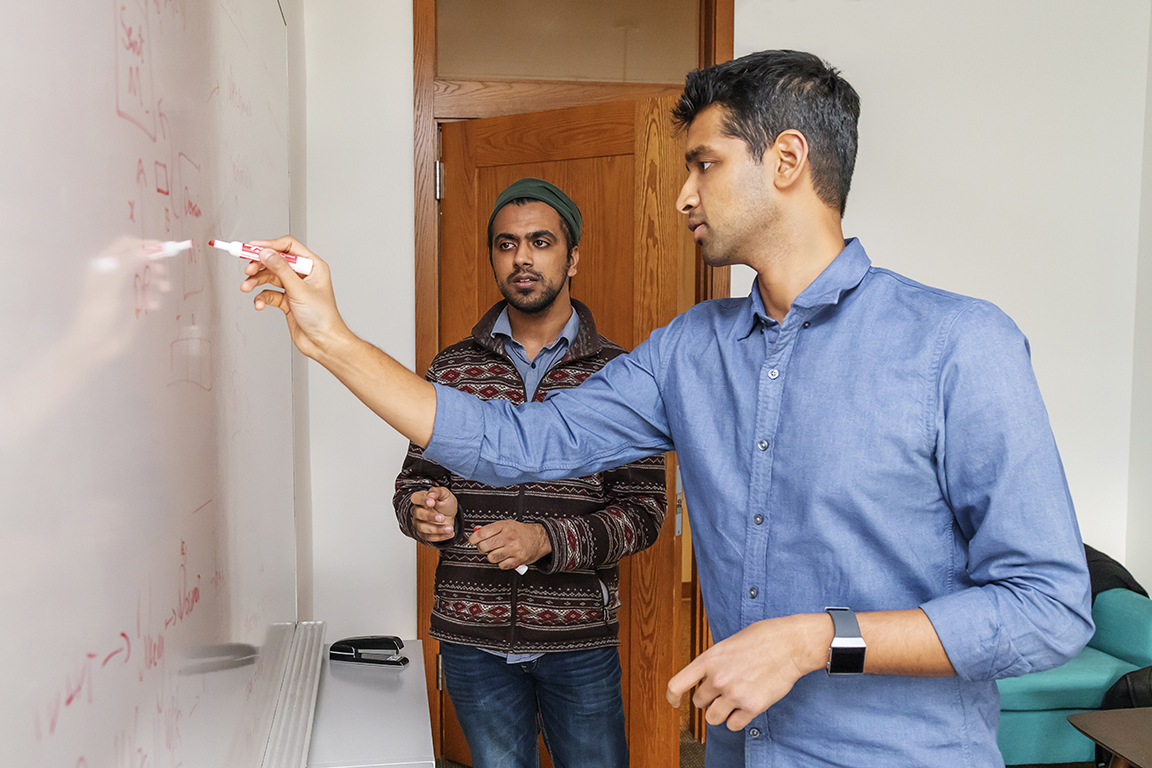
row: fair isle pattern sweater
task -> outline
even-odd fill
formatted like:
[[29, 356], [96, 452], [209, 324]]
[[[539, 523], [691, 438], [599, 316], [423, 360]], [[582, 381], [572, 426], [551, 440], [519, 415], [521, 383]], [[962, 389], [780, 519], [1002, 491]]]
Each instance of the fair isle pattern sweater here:
[[[465, 479], [422, 457], [422, 449], [412, 443], [396, 485], [394, 504], [401, 532], [416, 539], [411, 520], [411, 494], [436, 486], [448, 487], [459, 499], [455, 539], [435, 546], [440, 550], [430, 634], [440, 640], [516, 653], [586, 649], [618, 644], [618, 560], [655, 542], [666, 512], [664, 455], [657, 455], [588, 477], [498, 488]], [[525, 386], [516, 369], [491, 331], [506, 302], [501, 301], [489, 310], [472, 330], [472, 336], [440, 352], [431, 364], [426, 378], [487, 400], [502, 399], [518, 405], [526, 401]], [[542, 524], [549, 538], [553, 552], [530, 565], [526, 575], [500, 569], [466, 541], [473, 528], [506, 519]], [[541, 381], [534, 399], [543, 400], [550, 391], [575, 387], [625, 350], [599, 335], [589, 309], [573, 299], [580, 323], [576, 340]]]

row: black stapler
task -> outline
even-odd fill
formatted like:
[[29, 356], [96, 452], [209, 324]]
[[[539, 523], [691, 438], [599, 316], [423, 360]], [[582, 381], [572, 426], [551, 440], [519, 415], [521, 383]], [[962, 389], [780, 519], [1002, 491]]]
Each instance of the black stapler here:
[[392, 636], [359, 636], [342, 639], [331, 644], [329, 655], [331, 660], [384, 665], [405, 668], [409, 662], [408, 658], [400, 654], [404, 644], [399, 638]]

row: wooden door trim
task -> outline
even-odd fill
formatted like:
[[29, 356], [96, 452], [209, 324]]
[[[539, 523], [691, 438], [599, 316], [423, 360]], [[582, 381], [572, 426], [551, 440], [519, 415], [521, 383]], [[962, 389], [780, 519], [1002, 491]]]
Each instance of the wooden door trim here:
[[680, 93], [682, 86], [678, 84], [486, 79], [482, 80], [460, 79], [435, 79], [432, 110], [435, 118], [440, 121], [504, 116], [546, 110], [642, 99]]
[[[439, 322], [438, 213], [435, 184], [436, 164], [438, 153], [438, 129], [432, 111], [433, 89], [436, 61], [436, 0], [413, 0], [414, 54], [414, 167], [415, 249], [414, 253], [415, 325], [415, 370], [420, 374], [425, 373], [438, 350]], [[422, 642], [434, 752], [438, 756], [442, 754], [442, 729], [438, 674], [439, 643], [429, 636], [431, 613], [419, 607], [432, 604], [434, 576], [438, 557], [432, 549], [413, 542], [417, 555], [417, 636]]]

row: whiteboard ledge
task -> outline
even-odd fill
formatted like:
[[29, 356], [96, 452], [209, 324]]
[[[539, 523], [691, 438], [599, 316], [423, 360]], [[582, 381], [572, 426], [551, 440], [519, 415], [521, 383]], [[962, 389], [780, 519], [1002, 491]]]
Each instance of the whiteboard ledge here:
[[311, 737], [314, 712], [323, 656], [325, 622], [297, 622], [293, 637], [289, 660], [278, 699], [268, 744], [261, 768], [302, 768], [306, 765]]

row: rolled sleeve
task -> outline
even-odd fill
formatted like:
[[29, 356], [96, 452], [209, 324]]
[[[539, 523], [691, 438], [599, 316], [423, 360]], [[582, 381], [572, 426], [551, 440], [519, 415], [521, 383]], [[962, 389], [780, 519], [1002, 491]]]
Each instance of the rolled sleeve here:
[[479, 456], [479, 448], [484, 432], [484, 402], [469, 394], [458, 391], [446, 385], [435, 383], [436, 393], [436, 412], [432, 436], [425, 451], [425, 456], [465, 477], [473, 477]]
[[1092, 635], [1089, 580], [1073, 506], [1054, 439], [1030, 363], [1026, 339], [1007, 316], [990, 304], [976, 301], [948, 327], [941, 355], [937, 392], [937, 454], [939, 479], [958, 526], [955, 592], [922, 604], [959, 676], [967, 680], [990, 680], [1044, 670], [1061, 664], [1078, 652]]

